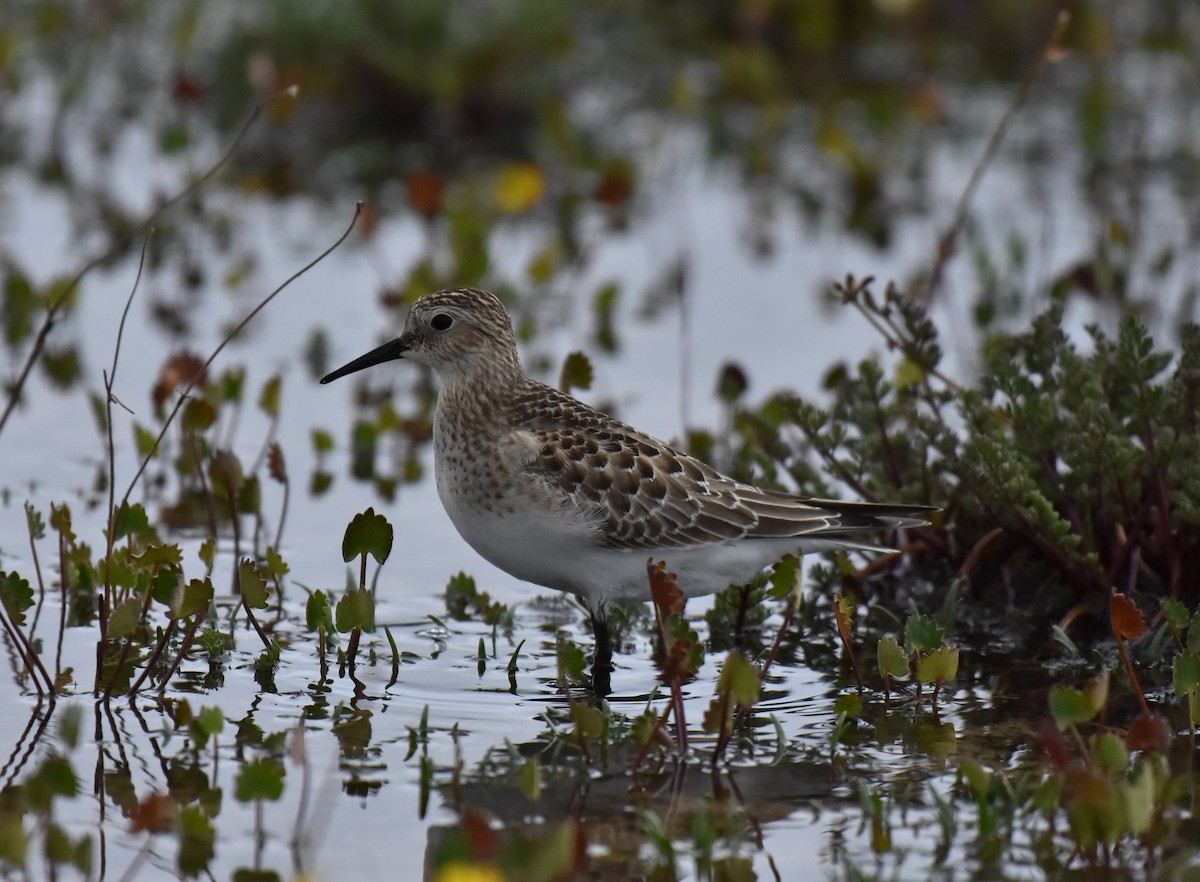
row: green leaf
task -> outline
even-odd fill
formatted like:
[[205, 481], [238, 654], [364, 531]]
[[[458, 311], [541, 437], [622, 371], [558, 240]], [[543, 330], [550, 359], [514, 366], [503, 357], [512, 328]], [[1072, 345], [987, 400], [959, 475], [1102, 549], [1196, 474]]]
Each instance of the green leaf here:
[[223, 713], [220, 707], [204, 707], [195, 718], [195, 722], [199, 729], [209, 736], [220, 734], [224, 728], [225, 721]]
[[68, 706], [57, 714], [57, 734], [59, 742], [69, 749], [73, 749], [78, 743], [82, 720], [82, 707], [76, 703]]
[[198, 554], [198, 556], [210, 571], [214, 565], [216, 549], [216, 543], [215, 538], [210, 537], [201, 544]]
[[586, 390], [590, 388], [593, 380], [593, 371], [590, 361], [582, 352], [572, 352], [567, 355], [562, 366], [559, 381], [559, 387], [563, 392], [568, 392], [575, 388]]
[[253, 609], [266, 609], [268, 601], [268, 584], [259, 572], [254, 562], [249, 559], [244, 559], [239, 566], [239, 588], [244, 604]]
[[157, 438], [157, 434], [135, 422], [133, 427], [135, 446], [139, 457], [144, 458], [150, 455], [152, 451], [157, 455], [155, 444]]
[[705, 733], [713, 734], [723, 732], [729, 727], [732, 717], [732, 705], [719, 696], [713, 698], [709, 705], [704, 711], [702, 719], [702, 728]]
[[121, 639], [132, 633], [137, 626], [141, 616], [142, 602], [139, 598], [129, 598], [115, 607], [110, 614], [108, 621], [108, 639]]
[[258, 404], [265, 413], [273, 418], [278, 416], [282, 377], [277, 374], [268, 379], [262, 388]]
[[933, 758], [943, 759], [954, 754], [957, 749], [957, 737], [953, 723], [946, 722], [941, 724], [930, 721], [920, 723], [915, 729], [915, 740], [918, 750]]
[[176, 568], [158, 570], [150, 575], [150, 589], [152, 600], [169, 608], [177, 590], [181, 584], [181, 570]]
[[652, 709], [648, 709], [632, 719], [629, 729], [629, 736], [637, 745], [645, 745], [652, 735], [657, 725], [657, 716]]
[[880, 673], [893, 677], [905, 677], [910, 673], [908, 657], [896, 639], [891, 634], [880, 638], [877, 647], [877, 657]]
[[137, 568], [155, 571], [164, 567], [170, 567], [181, 563], [183, 558], [182, 549], [177, 545], [172, 544], [168, 545], [148, 545], [143, 552], [131, 559], [131, 563]]
[[65, 758], [57, 755], [50, 755], [24, 783], [25, 800], [37, 814], [47, 814], [55, 797], [72, 798], [78, 793], [78, 781], [69, 761]]
[[453, 618], [461, 620], [468, 619], [468, 609], [478, 603], [478, 590], [474, 579], [463, 571], [451, 577], [447, 584], [445, 592], [445, 603], [448, 614]]
[[749, 382], [745, 370], [737, 364], [731, 362], [727, 362], [721, 366], [718, 376], [716, 391], [717, 397], [727, 404], [733, 404], [744, 395], [748, 388]]
[[268, 547], [265, 551], [264, 555], [265, 559], [264, 568], [267, 574], [273, 578], [279, 578], [289, 573], [290, 569], [288, 565], [277, 551], [273, 547]]
[[926, 378], [926, 372], [922, 366], [910, 358], [905, 357], [897, 367], [895, 378], [895, 387], [898, 391], [912, 386], [921, 384]]
[[328, 634], [334, 631], [331, 605], [328, 597], [324, 591], [317, 590], [310, 595], [306, 604], [306, 624], [307, 630], [314, 632], [324, 629]]
[[519, 785], [522, 792], [530, 801], [535, 802], [539, 801], [542, 789], [541, 765], [537, 756], [528, 758], [520, 770]]
[[81, 874], [85, 878], [90, 878], [93, 861], [93, 849], [91, 836], [85, 833], [80, 836], [73, 846], [70, 862]]
[[586, 659], [581, 649], [573, 642], [563, 638], [558, 645], [557, 653], [559, 666], [570, 681], [577, 682], [586, 682]]
[[47, 348], [43, 352], [40, 365], [44, 373], [54, 386], [64, 390], [71, 388], [82, 373], [79, 349], [75, 346], [69, 345], [61, 348], [51, 349]]
[[576, 727], [577, 733], [586, 738], [599, 738], [604, 734], [605, 722], [604, 714], [598, 708], [578, 702], [571, 705], [571, 715]]
[[334, 440], [332, 435], [327, 431], [322, 429], [314, 428], [311, 432], [311, 440], [314, 451], [318, 454], [323, 454], [332, 451], [334, 447]]
[[918, 652], [928, 652], [940, 648], [943, 644], [943, 638], [942, 631], [932, 619], [919, 613], [913, 613], [907, 620], [905, 630], [905, 648], [908, 654], [912, 655]]
[[245, 478], [241, 462], [235, 454], [227, 450], [219, 450], [213, 454], [208, 467], [208, 474], [213, 487], [219, 490], [226, 499], [237, 500]]
[[178, 584], [171, 603], [171, 616], [175, 619], [181, 619], [206, 613], [211, 605], [213, 597], [213, 587], [209, 578], [192, 580], [186, 584]]
[[27, 527], [31, 539], [36, 540], [42, 540], [45, 536], [45, 522], [40, 512], [31, 503], [25, 502], [25, 508]]
[[840, 694], [834, 702], [833, 710], [834, 714], [839, 716], [844, 714], [847, 719], [857, 719], [861, 716], [862, 710], [862, 701], [857, 692]]
[[969, 759], [963, 759], [959, 765], [959, 772], [966, 781], [972, 795], [976, 802], [982, 802], [991, 786], [992, 775], [976, 762]]
[[776, 563], [770, 574], [768, 595], [775, 599], [783, 599], [790, 595], [794, 596], [798, 606], [801, 600], [801, 592], [803, 581], [803, 570], [800, 559], [796, 556], [789, 554]]
[[67, 864], [71, 859], [72, 846], [69, 835], [57, 823], [51, 823], [45, 831], [43, 845], [45, 855], [52, 864]]
[[200, 807], [189, 805], [180, 806], [178, 816], [179, 838], [178, 866], [181, 873], [189, 877], [201, 875], [205, 870], [215, 854], [214, 845], [215, 831], [208, 817]]
[[1200, 654], [1200, 610], [1198, 610], [1195, 616], [1193, 616], [1188, 632], [1186, 646], [1187, 651], [1196, 654]]
[[322, 496], [331, 488], [334, 476], [329, 472], [317, 469], [311, 473], [310, 479], [309, 490], [311, 496], [316, 497]]
[[23, 627], [25, 623], [24, 612], [33, 605], [33, 591], [29, 582], [21, 577], [16, 572], [6, 573], [0, 570], [0, 599], [10, 619], [19, 627]]
[[50, 526], [56, 532], [62, 534], [68, 545], [74, 544], [76, 540], [72, 527], [71, 513], [69, 507], [65, 504], [57, 506], [52, 503], [50, 509]]
[[239, 802], [250, 802], [256, 800], [276, 800], [281, 796], [283, 789], [283, 768], [268, 758], [247, 762], [235, 777], [235, 796]]
[[202, 433], [212, 426], [216, 418], [216, 411], [212, 404], [203, 399], [193, 397], [185, 404], [181, 416], [182, 425], [185, 432], [192, 434]]
[[23, 827], [21, 814], [14, 814], [10, 817], [0, 817], [0, 864], [6, 864], [12, 867], [24, 867], [28, 844], [28, 835]]
[[189, 141], [187, 129], [181, 125], [175, 124], [166, 124], [159, 130], [159, 151], [164, 154], [179, 153], [187, 147]]
[[1177, 637], [1183, 635], [1188, 628], [1189, 616], [1186, 606], [1176, 598], [1164, 597], [1161, 602], [1162, 612], [1171, 630]]
[[365, 631], [373, 631], [375, 624], [374, 620], [375, 610], [374, 597], [369, 589], [351, 589], [338, 601], [336, 609], [336, 629], [342, 633], [348, 633], [357, 627]]
[[375, 513], [372, 507], [355, 516], [346, 529], [343, 541], [342, 550], [344, 561], [349, 562], [361, 554], [371, 554], [379, 564], [383, 564], [387, 559], [391, 551], [393, 542], [393, 528], [383, 515]]
[[917, 679], [923, 683], [935, 683], [953, 679], [957, 674], [959, 659], [959, 651], [957, 647], [948, 647], [944, 646], [918, 658], [917, 665]]
[[1081, 658], [1082, 654], [1074, 642], [1062, 627], [1055, 623], [1051, 628], [1052, 633], [1056, 641], [1061, 644], [1070, 655], [1076, 658]]
[[0, 318], [4, 322], [5, 342], [12, 348], [21, 343], [33, 330], [32, 318], [38, 301], [32, 285], [26, 276], [10, 268], [6, 268], [3, 296], [0, 300], [4, 307], [0, 312]]
[[739, 652], [735, 651], [730, 653], [722, 667], [717, 686], [718, 693], [728, 693], [736, 704], [743, 708], [750, 708], [758, 701], [760, 686], [759, 671]]
[[1156, 784], [1153, 764], [1143, 760], [1137, 773], [1132, 781], [1124, 786], [1124, 798], [1119, 801], [1125, 815], [1125, 826], [1132, 834], [1140, 836], [1149, 830], [1156, 814], [1156, 802], [1155, 797], [1158, 790]]
[[130, 535], [141, 535], [149, 529], [148, 517], [143, 506], [137, 503], [131, 504], [126, 503], [119, 506], [114, 513], [114, 541], [118, 541]]
[[242, 400], [243, 390], [245, 383], [245, 367], [237, 366], [225, 371], [221, 376], [217, 384], [222, 400], [226, 402], [238, 402]]
[[596, 342], [605, 352], [614, 352], [617, 347], [617, 341], [614, 322], [615, 310], [620, 294], [620, 287], [615, 283], [607, 283], [598, 289], [594, 296], [594, 307], [596, 318]]
[[239, 487], [236, 501], [238, 510], [243, 513], [257, 513], [261, 511], [262, 492], [261, 481], [257, 475], [252, 475], [247, 477]]
[[1098, 714], [1107, 703], [1110, 677], [1109, 671], [1106, 669], [1101, 671], [1086, 683], [1083, 689], [1083, 694], [1093, 715]]
[[1182, 697], [1200, 689], [1200, 653], [1190, 651], [1178, 654], [1173, 663], [1173, 676], [1174, 688], [1177, 696]]
[[1124, 774], [1127, 768], [1129, 759], [1129, 752], [1123, 740], [1115, 734], [1110, 732], [1105, 732], [1094, 736], [1091, 741], [1091, 753], [1094, 766], [1102, 772], [1113, 774]]
[[1061, 685], [1056, 685], [1051, 688], [1049, 695], [1049, 707], [1057, 726], [1061, 729], [1091, 720], [1095, 715], [1096, 711], [1092, 708], [1091, 704], [1081, 691], [1072, 687]]

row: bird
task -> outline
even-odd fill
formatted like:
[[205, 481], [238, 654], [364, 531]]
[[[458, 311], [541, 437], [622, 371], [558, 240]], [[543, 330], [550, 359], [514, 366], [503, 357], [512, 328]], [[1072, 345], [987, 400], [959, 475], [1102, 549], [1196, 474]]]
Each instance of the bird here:
[[501, 300], [486, 290], [468, 287], [434, 292], [414, 301], [400, 335], [322, 377], [322, 384], [397, 358], [430, 367], [440, 380], [433, 424], [434, 473], [439, 500], [462, 538], [487, 561], [518, 579], [576, 595], [589, 613], [595, 641], [592, 674], [594, 692], [609, 694], [612, 651], [607, 612], [614, 602], [650, 599], [647, 559], [663, 559], [687, 596], [699, 596], [744, 583], [788, 554], [843, 549], [885, 550], [869, 541], [873, 532], [925, 524], [936, 507], [829, 500], [752, 486], [727, 476], [701, 460], [526, 375], [519, 358], [513, 325]]

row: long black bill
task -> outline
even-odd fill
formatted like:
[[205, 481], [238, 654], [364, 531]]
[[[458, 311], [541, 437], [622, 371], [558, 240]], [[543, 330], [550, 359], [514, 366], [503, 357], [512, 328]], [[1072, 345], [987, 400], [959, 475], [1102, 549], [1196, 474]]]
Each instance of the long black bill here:
[[407, 348], [399, 339], [395, 339], [359, 357], [328, 374], [319, 381], [323, 385], [344, 376], [384, 362], [401, 358], [403, 353]]

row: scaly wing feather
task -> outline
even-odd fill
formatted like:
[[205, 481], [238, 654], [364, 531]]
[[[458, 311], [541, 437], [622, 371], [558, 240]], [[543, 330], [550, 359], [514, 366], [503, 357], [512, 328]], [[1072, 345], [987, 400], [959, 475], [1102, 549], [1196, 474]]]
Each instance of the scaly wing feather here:
[[920, 524], [925, 507], [833, 502], [755, 488], [732, 480], [702, 462], [646, 434], [618, 422], [547, 386], [534, 385], [522, 398], [521, 425], [513, 428], [523, 435], [524, 469], [544, 479], [545, 485], [596, 526], [598, 542], [617, 549], [691, 547], [746, 538], [781, 538], [819, 535], [833, 539], [891, 527]]

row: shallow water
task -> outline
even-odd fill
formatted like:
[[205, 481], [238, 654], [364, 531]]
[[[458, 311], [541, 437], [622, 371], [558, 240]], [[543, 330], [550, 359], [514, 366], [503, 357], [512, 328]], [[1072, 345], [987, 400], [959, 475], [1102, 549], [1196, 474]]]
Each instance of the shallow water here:
[[[350, 474], [348, 449], [355, 381], [320, 387], [302, 352], [314, 328], [328, 332], [331, 366], [365, 351], [397, 329], [376, 296], [422, 254], [427, 244], [420, 221], [393, 218], [351, 241], [284, 291], [215, 365], [242, 364], [252, 395], [273, 372], [284, 376], [279, 433], [294, 485], [281, 552], [291, 568], [278, 634], [288, 639], [270, 686], [255, 681], [256, 635], [242, 623], [228, 629], [233, 543], [224, 536], [215, 569], [220, 623], [233, 647], [217, 666], [194, 654], [164, 691], [103, 705], [90, 698], [97, 629], [91, 624], [67, 630], [62, 662], [75, 677], [53, 708], [33, 697], [9, 640], [0, 719], [4, 786], [21, 781], [62, 746], [56, 725], [78, 708], [84, 736], [69, 756], [80, 795], [55, 802], [54, 820], [72, 835], [93, 839], [92, 878], [177, 878], [178, 837], [133, 832], [128, 816], [139, 800], [169, 789], [183, 804], [219, 800], [212, 879], [250, 868], [282, 878], [430, 878], [435, 854], [473, 809], [513, 832], [541, 833], [567, 818], [584, 818], [594, 878], [634, 878], [661, 862], [644, 830], [657, 817], [675, 848], [677, 878], [709, 878], [697, 841], [716, 828], [713, 852], [727, 878], [1039, 878], [1048, 874], [1024, 826], [997, 863], [976, 849], [976, 813], [958, 781], [962, 759], [1018, 774], [1034, 767], [1050, 678], [1001, 642], [965, 647], [958, 679], [943, 690], [936, 711], [904, 689], [888, 702], [871, 682], [860, 717], [830, 743], [840, 723], [835, 701], [856, 691], [826, 609], [795, 639], [796, 661], [777, 664], [727, 766], [714, 776], [704, 760], [713, 740], [699, 729], [725, 653], [712, 653], [684, 694], [693, 750], [686, 760], [656, 758], [635, 776], [621, 754], [586, 763], [553, 735], [564, 730], [568, 703], [557, 680], [557, 639], [590, 641], [580, 611], [489, 567], [456, 536], [428, 479], [400, 485], [391, 503]], [[755, 205], [732, 170], [707, 163], [699, 134], [683, 126], [669, 133], [664, 173], [629, 231], [606, 236], [574, 284], [547, 296], [542, 331], [523, 352], [550, 382], [567, 351], [585, 349], [597, 375], [584, 400], [612, 405], [621, 418], [667, 439], [726, 417], [712, 390], [721, 365], [733, 361], [748, 373], [752, 400], [782, 387], [819, 398], [823, 373], [836, 361], [891, 356], [856, 313], [830, 308], [820, 294], [846, 272], [904, 280], [925, 267], [983, 142], [931, 147], [927, 160], [936, 206], [905, 224], [888, 250], [875, 249], [837, 227], [782, 213], [768, 226], [778, 246], [770, 258], [755, 257], [747, 242]], [[169, 266], [144, 278], [126, 328], [115, 392], [137, 417], [115, 410], [117, 487], [124, 488], [136, 465], [130, 423], [151, 422], [148, 392], [162, 364], [180, 345], [205, 354], [260, 296], [333, 241], [351, 218], [355, 193], [328, 205], [299, 195], [277, 204], [221, 187], [210, 198], [236, 216], [240, 249], [256, 258], [247, 279], [230, 288], [210, 284], [184, 312], [190, 327], [182, 338], [164, 331], [150, 304], [187, 299]], [[70, 501], [79, 535], [99, 547], [103, 528], [94, 484], [104, 445], [90, 421], [85, 390], [60, 391], [35, 373], [23, 406], [0, 437], [4, 498], [0, 513], [0, 568], [31, 573], [23, 505]], [[340, 591], [353, 576], [340, 556], [343, 526], [369, 505], [387, 514], [397, 542], [378, 579], [377, 629], [360, 646], [357, 688], [331, 655], [325, 677], [302, 613], [305, 590]], [[18, 169], [2, 177], [9, 218], [0, 237], [43, 282], [91, 250], [72, 230], [70, 199]], [[1025, 262], [1036, 288], [1090, 250], [1094, 228], [1067, 157], [1036, 207], [1035, 251]], [[97, 390], [113, 350], [120, 308], [134, 283], [137, 261], [128, 257], [89, 276], [79, 306], [54, 333], [82, 340], [87, 389]], [[182, 176], [182, 163], [159, 157], [150, 134], [134, 128], [123, 135], [111, 164], [130, 205], [145, 205]], [[662, 706], [649, 634], [637, 630], [618, 660], [608, 704], [617, 722]], [[1017, 158], [999, 163], [975, 200], [981, 227], [1029, 230], [1031, 186]], [[511, 633], [448, 618], [441, 592], [459, 570], [516, 612]], [[235, 799], [236, 778], [250, 759], [279, 755], [287, 774], [282, 796], [259, 807]], [[536, 229], [514, 225], [491, 242], [493, 279], [518, 284], [539, 241]], [[686, 313], [673, 308], [643, 320], [636, 295], [676, 259], [687, 267]], [[967, 298], [949, 295], [938, 309], [951, 334], [948, 371], [969, 375], [975, 348]], [[619, 350], [607, 355], [595, 345], [590, 293], [610, 278], [625, 286], [618, 310]], [[194, 752], [164, 706], [221, 708], [226, 727], [207, 748]], [[324, 463], [333, 485], [317, 497], [304, 488], [319, 462], [308, 439], [314, 426], [330, 430], [337, 447]], [[230, 444], [246, 462], [261, 448], [268, 421], [247, 405]], [[882, 795], [891, 846], [876, 850], [862, 792]], [[520, 769], [529, 755], [543, 757], [541, 799], [532, 803], [520, 787]], [[403, 398], [417, 379], [402, 363], [375, 369], [373, 383], [394, 378]], [[984, 92], [958, 97], [994, 120], [1007, 98]], [[1183, 225], [1178, 197], [1154, 191], [1165, 228]], [[59, 613], [51, 591], [36, 633], [52, 646]], [[23, 94], [30, 119], [45, 116], [50, 96], [33, 87]], [[946, 846], [934, 792], [951, 806], [957, 830]], [[262, 505], [272, 532], [282, 494], [268, 481]], [[952, 263], [947, 291], [968, 290], [973, 273]], [[705, 636], [705, 598], [688, 605], [693, 625]], [[216, 275], [232, 258], [199, 242]], [[145, 499], [153, 517], [173, 496], [170, 487]], [[186, 565], [197, 568], [198, 539], [183, 539]], [[27, 875], [51, 878], [52, 867], [31, 856]], [[411, 735], [427, 712], [428, 739], [414, 745]], [[402, 653], [395, 676], [385, 625]], [[869, 658], [875, 643], [861, 636], [857, 651]], [[523, 639], [512, 680], [506, 663]], [[429, 450], [415, 454], [428, 477]], [[1079, 309], [1076, 325], [1096, 316]]]

